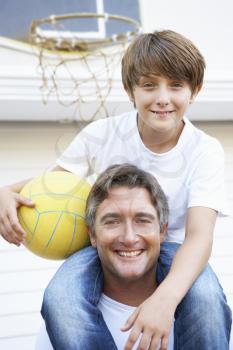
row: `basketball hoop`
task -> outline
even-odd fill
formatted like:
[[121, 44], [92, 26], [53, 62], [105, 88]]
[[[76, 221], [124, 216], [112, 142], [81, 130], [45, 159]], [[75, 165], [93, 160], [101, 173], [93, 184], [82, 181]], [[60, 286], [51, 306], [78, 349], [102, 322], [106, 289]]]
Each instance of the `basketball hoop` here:
[[[114, 75], [120, 63], [128, 43], [141, 31], [139, 23], [131, 18], [116, 15], [95, 13], [72, 13], [74, 14], [55, 15], [45, 18], [35, 20], [31, 23], [29, 38], [32, 45], [37, 48], [37, 52], [39, 61], [38, 67], [42, 78], [42, 84], [41, 89], [43, 102], [46, 103], [52, 98], [56, 98], [58, 102], [64, 106], [75, 105], [79, 119], [87, 121], [108, 115], [105, 103], [111, 91]], [[98, 34], [91, 32], [79, 32], [72, 30], [67, 30], [64, 24], [66, 20], [80, 20], [85, 19], [97, 20], [103, 30]], [[105, 29], [107, 21], [117, 21], [125, 23], [133, 29], [129, 31], [106, 36]], [[88, 104], [92, 104], [92, 111], [88, 113]], [[93, 111], [93, 101], [97, 107]], [[42, 26], [48, 26], [52, 29], [46, 29]]]

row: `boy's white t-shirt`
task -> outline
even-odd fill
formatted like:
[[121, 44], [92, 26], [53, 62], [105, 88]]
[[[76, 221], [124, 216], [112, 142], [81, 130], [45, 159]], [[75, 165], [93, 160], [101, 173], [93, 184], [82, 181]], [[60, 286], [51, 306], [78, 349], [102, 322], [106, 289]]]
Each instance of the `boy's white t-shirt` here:
[[[98, 308], [102, 313], [104, 320], [113, 338], [118, 350], [123, 350], [130, 332], [130, 330], [126, 332], [122, 332], [120, 329], [136, 308], [131, 306], [126, 305], [118, 302], [110, 298], [103, 293], [98, 304]], [[46, 328], [44, 323], [43, 323], [38, 336], [37, 339], [35, 350], [52, 350], [53, 348], [47, 333]], [[173, 350], [173, 326], [169, 336], [169, 343], [168, 350]], [[139, 344], [140, 337], [132, 349], [132, 350], [136, 349]]]
[[137, 112], [133, 111], [119, 116], [102, 119], [91, 123], [80, 132], [57, 160], [57, 164], [69, 171], [88, 179], [91, 183], [95, 181], [96, 177], [109, 166], [114, 164], [131, 163], [151, 173], [156, 177], [167, 197], [170, 210], [168, 228], [167, 241], [182, 243], [185, 235], [185, 219], [188, 207], [201, 206], [211, 208], [224, 215], [228, 215], [225, 200], [224, 177], [224, 153], [222, 147], [218, 141], [197, 128], [184, 116], [184, 127], [176, 146], [166, 153], [157, 154], [147, 149], [141, 140], [137, 125]]

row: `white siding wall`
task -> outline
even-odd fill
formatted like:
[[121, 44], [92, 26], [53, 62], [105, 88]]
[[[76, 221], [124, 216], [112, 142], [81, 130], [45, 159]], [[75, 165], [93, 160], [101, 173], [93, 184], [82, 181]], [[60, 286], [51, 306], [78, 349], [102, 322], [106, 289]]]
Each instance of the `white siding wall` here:
[[[34, 348], [35, 338], [41, 323], [40, 314], [40, 309], [42, 298], [43, 290], [61, 262], [45, 260], [32, 254], [23, 247], [18, 248], [5, 242], [1, 237], [0, 239], [0, 349], [5, 350], [13, 350], [17, 349], [26, 350], [31, 350]], [[44, 123], [45, 124], [9, 123], [2, 123], [0, 126], [0, 185], [9, 184], [38, 175], [53, 165], [58, 154], [65, 146], [77, 131], [77, 125]]]
[[215, 234], [214, 245], [212, 254], [211, 263], [217, 273], [226, 293], [232, 309], [233, 309], [233, 230], [232, 232], [233, 224], [233, 137], [232, 139], [233, 131], [233, 123], [225, 123], [219, 122], [217, 123], [199, 123], [200, 127], [209, 134], [218, 138], [224, 147], [225, 155], [225, 181], [228, 200], [231, 215], [227, 218], [219, 218], [215, 230]]
[[[34, 348], [35, 337], [41, 322], [39, 311], [40, 309], [43, 291], [48, 282], [60, 263], [43, 259], [35, 256], [22, 247], [18, 248], [8, 244], [0, 237], [0, 349], [7, 350], [30, 350]], [[0, 123], [0, 186], [33, 176], [37, 175], [53, 165], [58, 154], [74, 136], [77, 131], [77, 124], [37, 123]], [[233, 306], [233, 238], [232, 233], [233, 219], [224, 219], [217, 225], [212, 264], [214, 265], [231, 303]], [[233, 130], [233, 123], [204, 123], [200, 126], [221, 140], [226, 152], [226, 181], [230, 202], [233, 209], [233, 142], [232, 138]]]
[[147, 0], [140, 0], [141, 13], [143, 30], [147, 32], [157, 29], [171, 29], [180, 32], [192, 40], [198, 46], [205, 57], [207, 62], [207, 71], [214, 75], [219, 72], [226, 72], [232, 76], [233, 70], [233, 46], [229, 44], [232, 40], [233, 30], [232, 11], [233, 13], [233, 4], [232, 0], [204, 0], [188, 0], [190, 1], [183, 0], [175, 1], [165, 0], [161, 1]]

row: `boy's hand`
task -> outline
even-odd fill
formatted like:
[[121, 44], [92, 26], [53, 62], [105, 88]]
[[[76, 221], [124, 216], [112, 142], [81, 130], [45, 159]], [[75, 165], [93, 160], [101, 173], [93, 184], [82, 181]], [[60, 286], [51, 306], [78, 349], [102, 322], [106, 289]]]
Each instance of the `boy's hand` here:
[[5, 240], [18, 246], [23, 243], [26, 236], [26, 233], [21, 226], [18, 219], [17, 212], [17, 208], [23, 205], [30, 207], [34, 207], [34, 203], [28, 199], [17, 193], [12, 192], [9, 187], [0, 188], [0, 233]]
[[174, 320], [174, 316], [176, 305], [168, 299], [158, 296], [155, 291], [153, 295], [142, 303], [129, 318], [126, 323], [121, 329], [122, 331], [126, 331], [133, 327], [126, 344], [124, 350], [131, 350], [138, 338], [141, 336], [141, 340], [137, 349], [144, 350], [156, 350], [154, 349], [167, 350], [168, 345], [169, 334]]

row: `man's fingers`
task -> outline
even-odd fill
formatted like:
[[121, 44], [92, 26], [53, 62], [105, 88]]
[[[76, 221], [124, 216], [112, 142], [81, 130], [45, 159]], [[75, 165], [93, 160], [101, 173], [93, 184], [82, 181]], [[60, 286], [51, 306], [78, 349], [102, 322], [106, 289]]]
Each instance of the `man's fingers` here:
[[126, 344], [124, 348], [124, 350], [131, 350], [134, 345], [141, 334], [142, 330], [141, 327], [138, 327], [134, 326], [129, 336]]
[[121, 331], [128, 331], [133, 325], [138, 316], [140, 309], [139, 307], [138, 307], [127, 320], [125, 324], [121, 327]]

